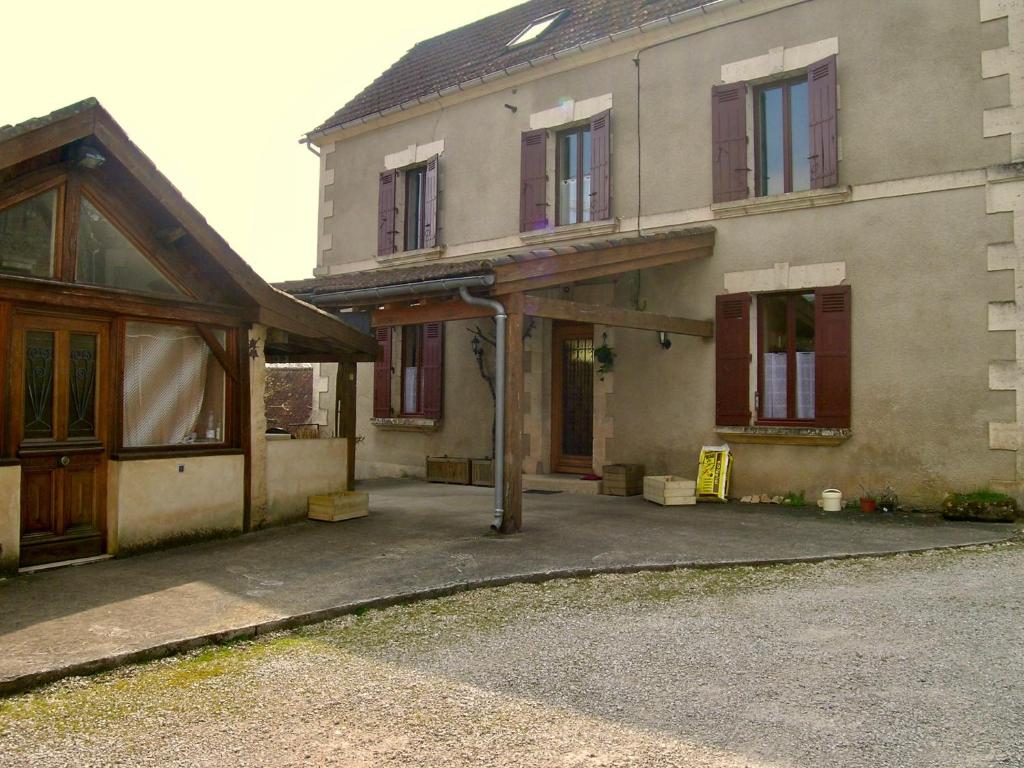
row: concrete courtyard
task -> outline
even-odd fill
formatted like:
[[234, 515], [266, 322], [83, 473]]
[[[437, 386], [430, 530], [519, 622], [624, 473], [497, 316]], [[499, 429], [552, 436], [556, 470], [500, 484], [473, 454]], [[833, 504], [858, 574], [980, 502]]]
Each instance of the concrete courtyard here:
[[310, 522], [128, 558], [20, 576], [0, 582], [0, 692], [10, 692], [69, 675], [90, 672], [230, 638], [246, 637], [336, 616], [358, 608], [453, 592], [473, 586], [604, 572], [773, 561], [794, 561], [911, 551], [1001, 541], [1019, 532], [1015, 525], [947, 523], [935, 517], [910, 515], [885, 516], [774, 507], [702, 504], [695, 507], [658, 507], [639, 498], [526, 494], [523, 534], [502, 538], [489, 532], [491, 489], [427, 484], [413, 481], [378, 481], [362, 486], [371, 493], [370, 517], [336, 524]]

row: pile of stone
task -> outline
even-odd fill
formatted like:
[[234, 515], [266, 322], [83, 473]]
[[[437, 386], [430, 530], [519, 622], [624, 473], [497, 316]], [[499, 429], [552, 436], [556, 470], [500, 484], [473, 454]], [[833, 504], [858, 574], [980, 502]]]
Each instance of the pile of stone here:
[[761, 494], [759, 495], [755, 495], [743, 496], [740, 500], [741, 503], [757, 504], [759, 503], [770, 504], [782, 504], [784, 497], [780, 495], [775, 495]]

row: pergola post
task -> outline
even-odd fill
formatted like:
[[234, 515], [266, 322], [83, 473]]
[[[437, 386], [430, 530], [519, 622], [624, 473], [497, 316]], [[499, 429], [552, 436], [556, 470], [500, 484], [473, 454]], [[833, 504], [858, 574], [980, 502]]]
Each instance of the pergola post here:
[[520, 532], [522, 525], [523, 411], [524, 367], [524, 332], [523, 295], [519, 293], [504, 297], [507, 314], [506, 341], [505, 410], [504, 511], [501, 528], [502, 533]]
[[356, 363], [349, 361], [342, 361], [338, 363], [336, 387], [337, 401], [340, 407], [335, 417], [338, 421], [338, 436], [345, 437], [347, 454], [345, 487], [349, 492], [355, 489], [356, 428]]

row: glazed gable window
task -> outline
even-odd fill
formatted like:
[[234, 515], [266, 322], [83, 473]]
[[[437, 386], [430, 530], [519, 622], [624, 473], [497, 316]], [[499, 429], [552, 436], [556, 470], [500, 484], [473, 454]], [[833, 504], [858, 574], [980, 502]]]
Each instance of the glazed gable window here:
[[441, 321], [419, 325], [375, 328], [375, 334], [381, 353], [374, 365], [373, 418], [378, 419], [413, 417], [436, 420], [441, 418], [443, 407], [443, 373], [444, 325]]
[[52, 277], [54, 272], [54, 257], [59, 191], [54, 188], [0, 210], [0, 273], [43, 278]]
[[[716, 424], [723, 426], [749, 426], [753, 417], [760, 424], [845, 428], [850, 426], [851, 408], [851, 293], [849, 285], [790, 292], [759, 294], [756, 299], [748, 293], [717, 296], [716, 321]], [[755, 363], [755, 379], [751, 380], [751, 360]], [[756, 336], [751, 339], [752, 323]]]

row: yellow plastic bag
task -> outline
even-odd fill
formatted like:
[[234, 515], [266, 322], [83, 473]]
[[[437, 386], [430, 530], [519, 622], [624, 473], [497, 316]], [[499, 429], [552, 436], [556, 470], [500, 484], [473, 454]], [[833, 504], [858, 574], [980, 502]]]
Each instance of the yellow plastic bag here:
[[699, 461], [697, 488], [698, 499], [702, 501], [726, 501], [730, 482], [732, 466], [731, 450], [727, 444], [715, 446], [702, 446]]

